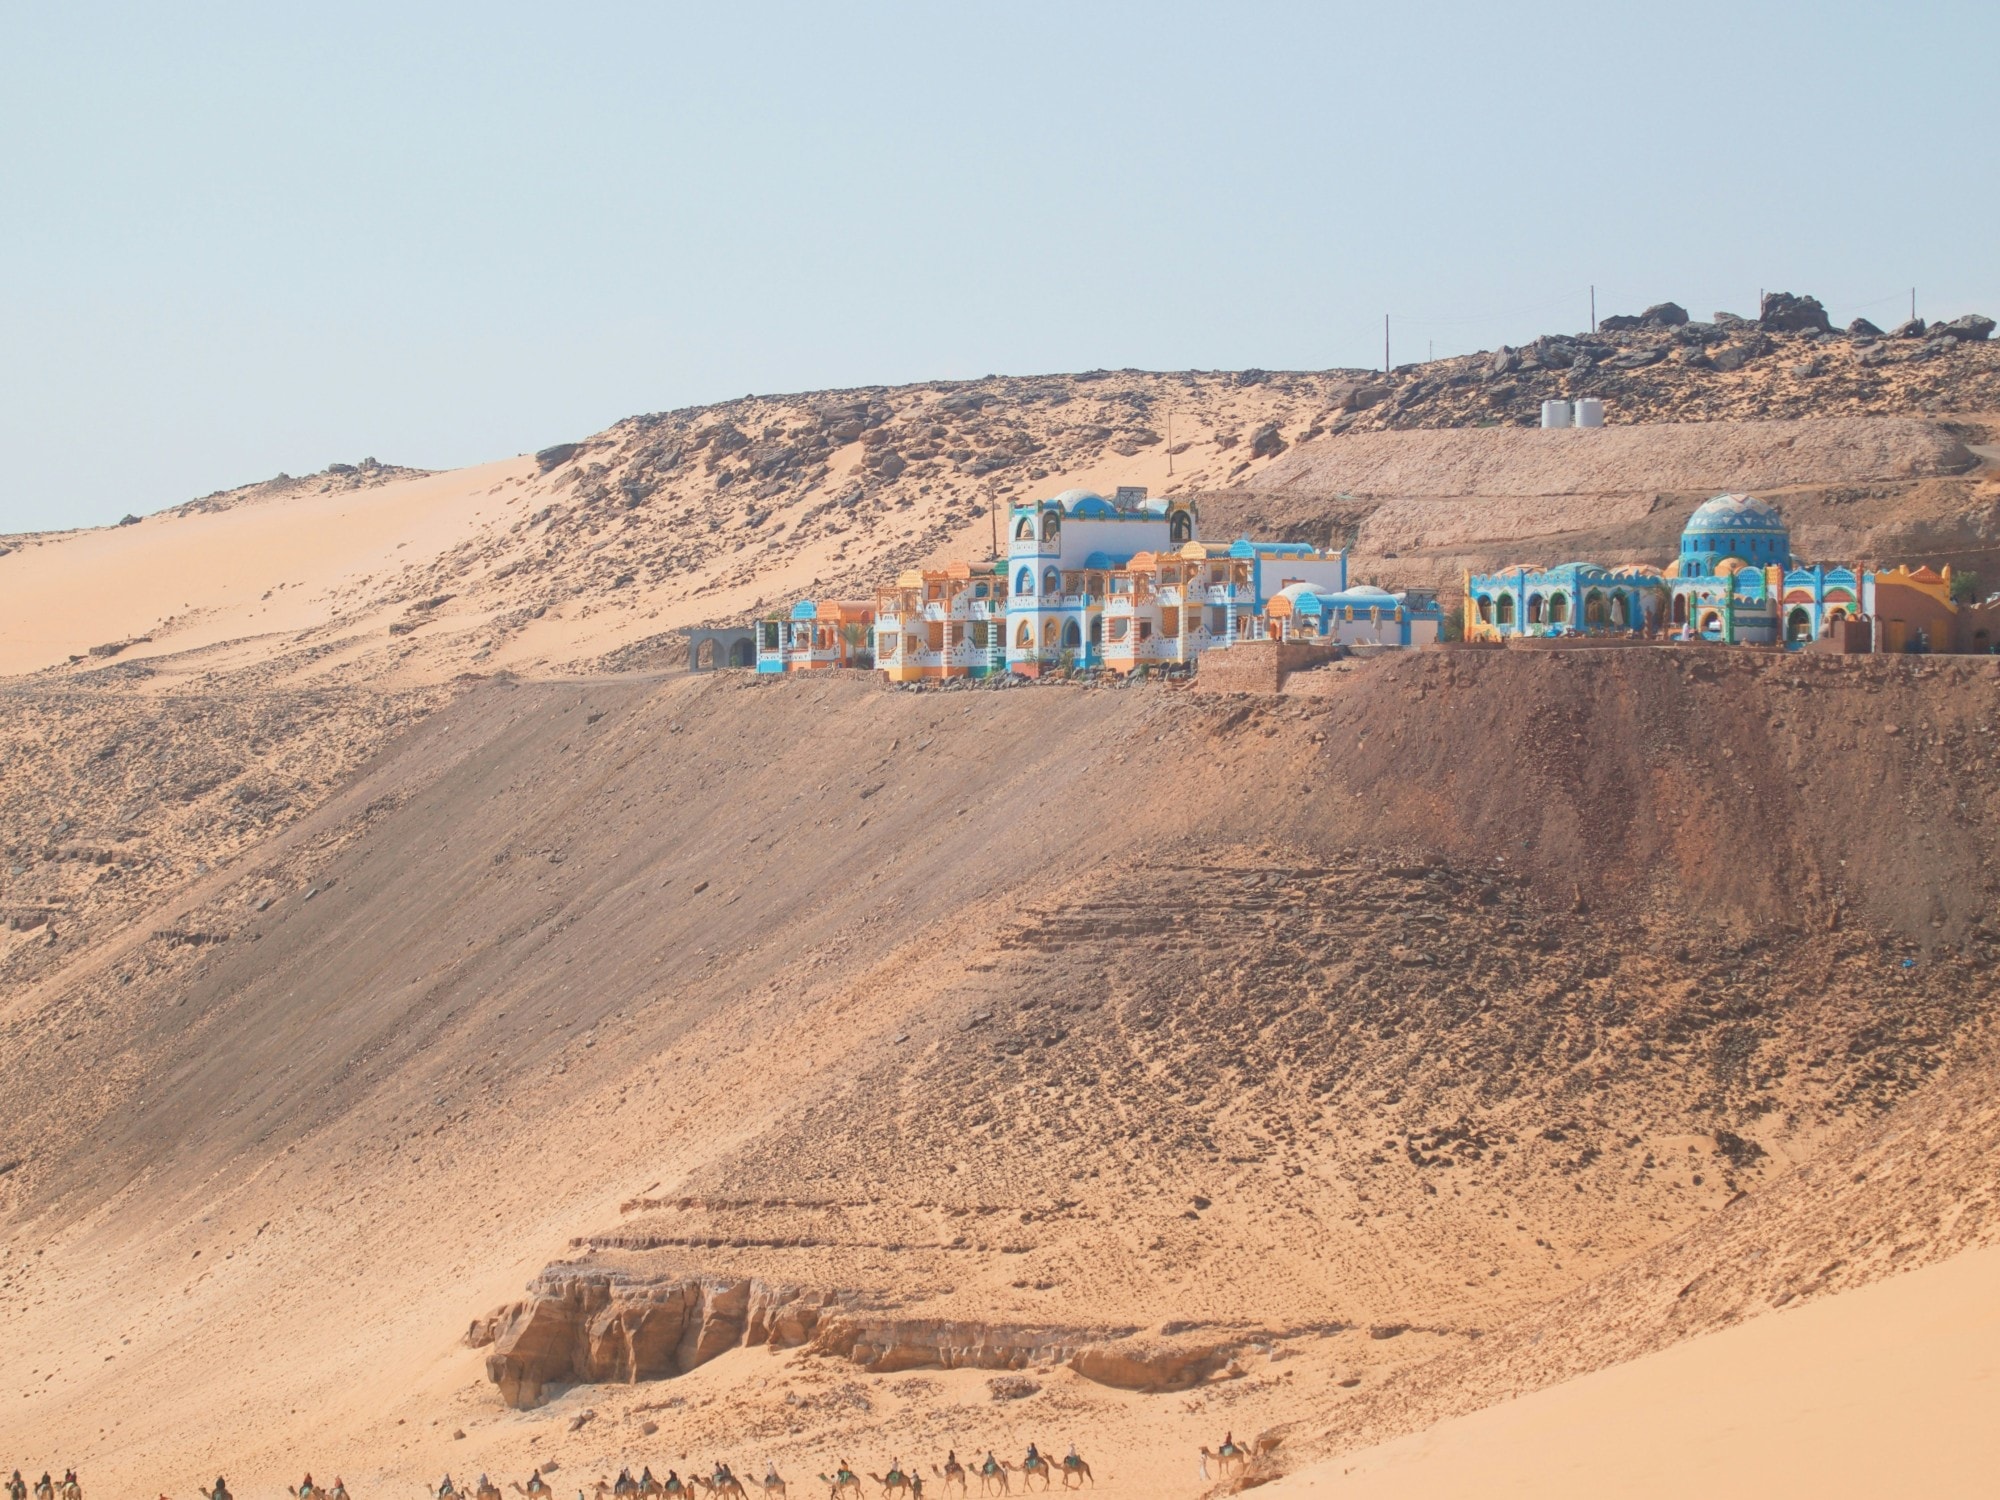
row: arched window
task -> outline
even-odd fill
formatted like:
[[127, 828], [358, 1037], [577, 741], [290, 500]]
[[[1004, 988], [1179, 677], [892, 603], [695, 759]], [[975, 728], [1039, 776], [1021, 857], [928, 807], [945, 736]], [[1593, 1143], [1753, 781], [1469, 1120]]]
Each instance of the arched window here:
[[1082, 643], [1081, 631], [1076, 621], [1072, 619], [1063, 624], [1061, 639], [1061, 644], [1064, 648], [1073, 649], [1079, 648]]
[[1543, 622], [1544, 612], [1544, 604], [1543, 597], [1539, 594], [1530, 594], [1527, 601], [1526, 619], [1528, 624], [1539, 624]]
[[1060, 632], [1058, 621], [1052, 618], [1044, 623], [1042, 634], [1043, 645], [1048, 648], [1054, 648], [1059, 638]]
[[1090, 621], [1089, 637], [1091, 645], [1095, 647], [1100, 646], [1103, 640], [1103, 619], [1101, 615], [1093, 615]]
[[1584, 622], [1587, 626], [1602, 627], [1610, 622], [1609, 606], [1604, 596], [1600, 591], [1593, 589], [1586, 595], [1584, 609]]
[[1020, 623], [1016, 635], [1016, 644], [1017, 648], [1024, 651], [1032, 649], [1034, 642], [1032, 630], [1030, 623], [1024, 620]]
[[1060, 513], [1052, 509], [1043, 513], [1041, 531], [1043, 543], [1053, 543], [1059, 540], [1061, 525]]
[[1569, 619], [1569, 607], [1566, 593], [1558, 591], [1551, 594], [1548, 603], [1548, 619], [1551, 624], [1566, 624]]
[[1622, 592], [1616, 592], [1611, 596], [1609, 608], [1610, 623], [1615, 627], [1624, 628], [1631, 624], [1631, 611], [1628, 596]]
[[1191, 515], [1185, 511], [1176, 511], [1170, 518], [1169, 534], [1171, 542], [1176, 545], [1184, 544], [1192, 538], [1193, 523]]
[[1044, 570], [1042, 578], [1042, 592], [1046, 595], [1060, 595], [1062, 590], [1061, 574], [1055, 566], [1051, 565]]
[[973, 588], [973, 598], [984, 599], [990, 597], [990, 589], [988, 584], [984, 582], [977, 582]]
[[1476, 599], [1477, 618], [1481, 623], [1492, 624], [1493, 614], [1492, 602], [1488, 597], [1481, 596]]
[[1511, 626], [1515, 624], [1515, 602], [1511, 593], [1502, 592], [1495, 600], [1495, 623], [1501, 626]]
[[1025, 597], [1032, 597], [1034, 593], [1034, 580], [1033, 569], [1024, 565], [1017, 573], [1014, 585], [1014, 594]]
[[1033, 517], [1028, 515], [1023, 515], [1018, 519], [1014, 532], [1015, 538], [1019, 540], [1032, 541], [1035, 536], [1035, 523]]

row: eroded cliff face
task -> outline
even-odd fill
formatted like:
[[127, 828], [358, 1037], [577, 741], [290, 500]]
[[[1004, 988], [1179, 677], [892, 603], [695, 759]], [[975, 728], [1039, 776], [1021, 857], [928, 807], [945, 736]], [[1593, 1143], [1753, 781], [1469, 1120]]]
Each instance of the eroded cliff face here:
[[1131, 1328], [1032, 1326], [935, 1317], [907, 1317], [866, 1306], [862, 1294], [776, 1285], [758, 1278], [694, 1277], [633, 1284], [605, 1272], [551, 1272], [538, 1279], [527, 1299], [502, 1307], [471, 1325], [465, 1338], [474, 1347], [488, 1347], [487, 1372], [507, 1406], [518, 1409], [537, 1406], [549, 1387], [566, 1383], [652, 1380], [683, 1374], [735, 1347], [806, 1348], [879, 1375], [924, 1368], [1013, 1370], [1064, 1363], [1098, 1384], [1151, 1391], [1185, 1388], [1226, 1367], [1241, 1338], [1140, 1336]]

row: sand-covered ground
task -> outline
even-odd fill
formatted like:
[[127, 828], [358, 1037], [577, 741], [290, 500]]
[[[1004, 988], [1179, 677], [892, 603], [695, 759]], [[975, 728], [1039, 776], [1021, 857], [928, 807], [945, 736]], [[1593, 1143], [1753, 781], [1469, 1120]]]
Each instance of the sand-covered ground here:
[[[1771, 660], [1748, 653], [1428, 654], [1314, 674], [1310, 694], [1225, 698], [1195, 687], [1046, 685], [1011, 692], [886, 691], [869, 680], [692, 679], [677, 670], [681, 626], [756, 616], [805, 592], [854, 591], [919, 560], [979, 552], [996, 506], [1077, 483], [1188, 489], [1213, 534], [1245, 526], [1351, 544], [1358, 572], [1438, 579], [1480, 559], [1663, 558], [1709, 488], [1769, 488], [1818, 554], [1976, 566], [1997, 520], [1987, 412], [1990, 350], [1816, 375], [1634, 368], [1622, 425], [1596, 433], [1416, 429], [1482, 399], [1501, 377], [1434, 368], [1366, 374], [1098, 374], [798, 396], [634, 419], [543, 453], [444, 475], [377, 466], [284, 479], [146, 515], [134, 525], [0, 540], [0, 1469], [83, 1468], [89, 1491], [186, 1496], [218, 1471], [247, 1499], [340, 1474], [356, 1497], [410, 1495], [445, 1470], [520, 1480], [537, 1464], [564, 1496], [625, 1463], [659, 1472], [723, 1459], [809, 1488], [842, 1458], [908, 1462], [1076, 1442], [1111, 1491], [1190, 1497], [1225, 1431], [1275, 1442], [1266, 1462], [1296, 1484], [1428, 1485], [1533, 1472], [1551, 1432], [1591, 1429], [1546, 1484], [1585, 1483], [1601, 1456], [1692, 1429], [1659, 1471], [1723, 1492], [1777, 1483], [1771, 1453], [1837, 1428], [1872, 1453], [1895, 1450], [1914, 1412], [1955, 1413], [1986, 1378], [1968, 1329], [1989, 1303], [1999, 679], [1982, 662]], [[662, 1299], [694, 1298], [683, 1344], [627, 1380]], [[738, 1288], [821, 1321], [794, 1339], [729, 1311]], [[535, 1347], [519, 1335], [562, 1297], [609, 1299]], [[1793, 409], [1795, 389], [1827, 379], [1840, 419], [1737, 420]], [[1895, 1395], [1838, 1405], [1829, 1385], [1895, 1363]], [[510, 1408], [488, 1357], [546, 1381], [540, 1403]]]

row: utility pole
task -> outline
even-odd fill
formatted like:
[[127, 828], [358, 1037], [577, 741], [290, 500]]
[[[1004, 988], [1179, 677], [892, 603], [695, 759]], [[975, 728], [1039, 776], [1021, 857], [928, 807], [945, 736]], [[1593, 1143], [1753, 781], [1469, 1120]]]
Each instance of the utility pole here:
[[1385, 313], [1384, 320], [1384, 370], [1385, 376], [1391, 372], [1390, 358], [1390, 321], [1389, 314]]
[[1173, 414], [1171, 408], [1167, 415], [1167, 424], [1168, 428], [1167, 439], [1168, 449], [1167, 454], [1169, 462], [1168, 474], [1171, 478], [1174, 472], [1173, 461]]
[[1916, 289], [1912, 286], [1910, 296], [1910, 304], [1911, 310], [1910, 314], [1911, 320], [1915, 320], [1917, 315], [1916, 310]]
[[1598, 328], [1597, 317], [1595, 311], [1595, 288], [1593, 283], [1590, 287], [1590, 328], [1593, 335], [1597, 334]]

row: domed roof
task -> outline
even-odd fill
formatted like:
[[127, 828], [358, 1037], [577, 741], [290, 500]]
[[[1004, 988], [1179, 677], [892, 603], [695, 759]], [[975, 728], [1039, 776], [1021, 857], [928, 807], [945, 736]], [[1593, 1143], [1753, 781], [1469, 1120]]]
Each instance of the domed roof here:
[[1661, 578], [1668, 580], [1674, 580], [1680, 578], [1680, 562], [1677, 557], [1663, 568], [1656, 570]]
[[1715, 565], [1714, 574], [1718, 577], [1729, 577], [1749, 566], [1743, 559], [1731, 556], [1722, 559]]
[[1704, 502], [1692, 514], [1684, 530], [1688, 532], [1763, 530], [1786, 530], [1785, 522], [1775, 506], [1746, 494], [1723, 494]]
[[1367, 596], [1392, 597], [1389, 591], [1378, 586], [1363, 583], [1350, 586], [1343, 592], [1347, 595], [1354, 596]]

